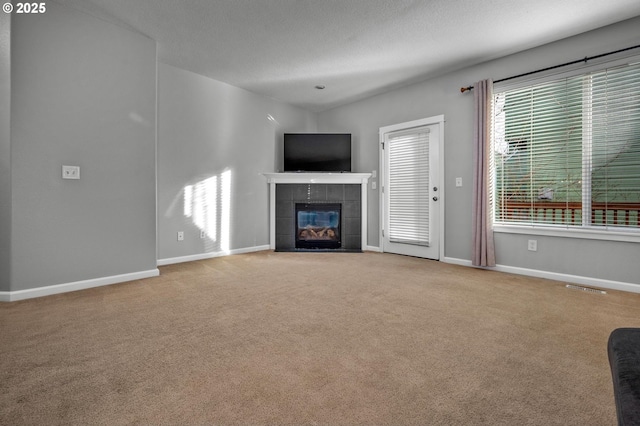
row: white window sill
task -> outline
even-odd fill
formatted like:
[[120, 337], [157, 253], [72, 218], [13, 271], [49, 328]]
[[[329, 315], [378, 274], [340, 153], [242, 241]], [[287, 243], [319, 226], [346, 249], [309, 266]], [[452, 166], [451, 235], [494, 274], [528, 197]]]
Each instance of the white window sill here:
[[493, 226], [493, 232], [500, 233], [521, 234], [583, 239], [631, 242], [640, 243], [640, 230], [619, 230], [620, 228], [613, 230], [588, 229], [580, 228], [557, 227], [538, 225], [515, 225], [497, 224]]

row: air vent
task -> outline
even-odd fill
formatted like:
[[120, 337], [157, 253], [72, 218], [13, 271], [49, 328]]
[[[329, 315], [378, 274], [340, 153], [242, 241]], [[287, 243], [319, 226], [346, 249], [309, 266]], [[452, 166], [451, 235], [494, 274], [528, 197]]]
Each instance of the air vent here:
[[572, 285], [568, 284], [567, 286], [566, 284], [566, 288], [574, 290], [578, 290], [590, 293], [601, 294], [606, 294], [606, 291], [605, 291], [598, 289], [587, 287], [580, 286], [576, 285]]

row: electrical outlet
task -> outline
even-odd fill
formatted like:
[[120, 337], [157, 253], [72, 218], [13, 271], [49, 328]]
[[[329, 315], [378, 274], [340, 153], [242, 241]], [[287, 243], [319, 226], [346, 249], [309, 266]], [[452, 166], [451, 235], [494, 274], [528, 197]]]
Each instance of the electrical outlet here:
[[184, 241], [184, 233], [183, 231], [179, 231], [178, 233], [177, 231], [177, 240], [180, 241]]
[[372, 181], [371, 185], [371, 189], [374, 190], [376, 190], [377, 189], [377, 185], [376, 181]]
[[455, 186], [458, 187], [462, 187], [462, 177], [456, 177], [455, 182]]
[[200, 233], [200, 238], [202, 239], [206, 238], [206, 232], [205, 230], [201, 230]]
[[537, 240], [528, 240], [528, 250], [531, 251], [537, 251]]
[[80, 179], [80, 170], [79, 166], [69, 166], [63, 165], [62, 168], [62, 178], [65, 179]]

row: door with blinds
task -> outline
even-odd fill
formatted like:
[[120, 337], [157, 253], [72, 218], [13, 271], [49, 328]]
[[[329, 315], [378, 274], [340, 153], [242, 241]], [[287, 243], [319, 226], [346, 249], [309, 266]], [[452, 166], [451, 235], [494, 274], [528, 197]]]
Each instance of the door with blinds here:
[[380, 135], [383, 161], [382, 168], [384, 174], [382, 209], [383, 216], [382, 237], [382, 251], [433, 259], [439, 259], [440, 231], [440, 203], [442, 191], [439, 186], [439, 150], [442, 121], [434, 122], [432, 118], [380, 128]]

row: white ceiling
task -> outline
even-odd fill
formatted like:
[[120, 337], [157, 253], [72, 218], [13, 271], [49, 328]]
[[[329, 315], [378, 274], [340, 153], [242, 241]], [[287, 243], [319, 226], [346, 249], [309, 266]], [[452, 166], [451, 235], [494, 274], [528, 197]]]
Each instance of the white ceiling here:
[[[447, 72], [527, 49], [640, 15], [640, 0], [277, 0], [55, 0], [135, 30], [157, 40], [159, 61], [313, 111], [321, 111]], [[324, 90], [314, 89], [315, 85], [326, 85]]]

